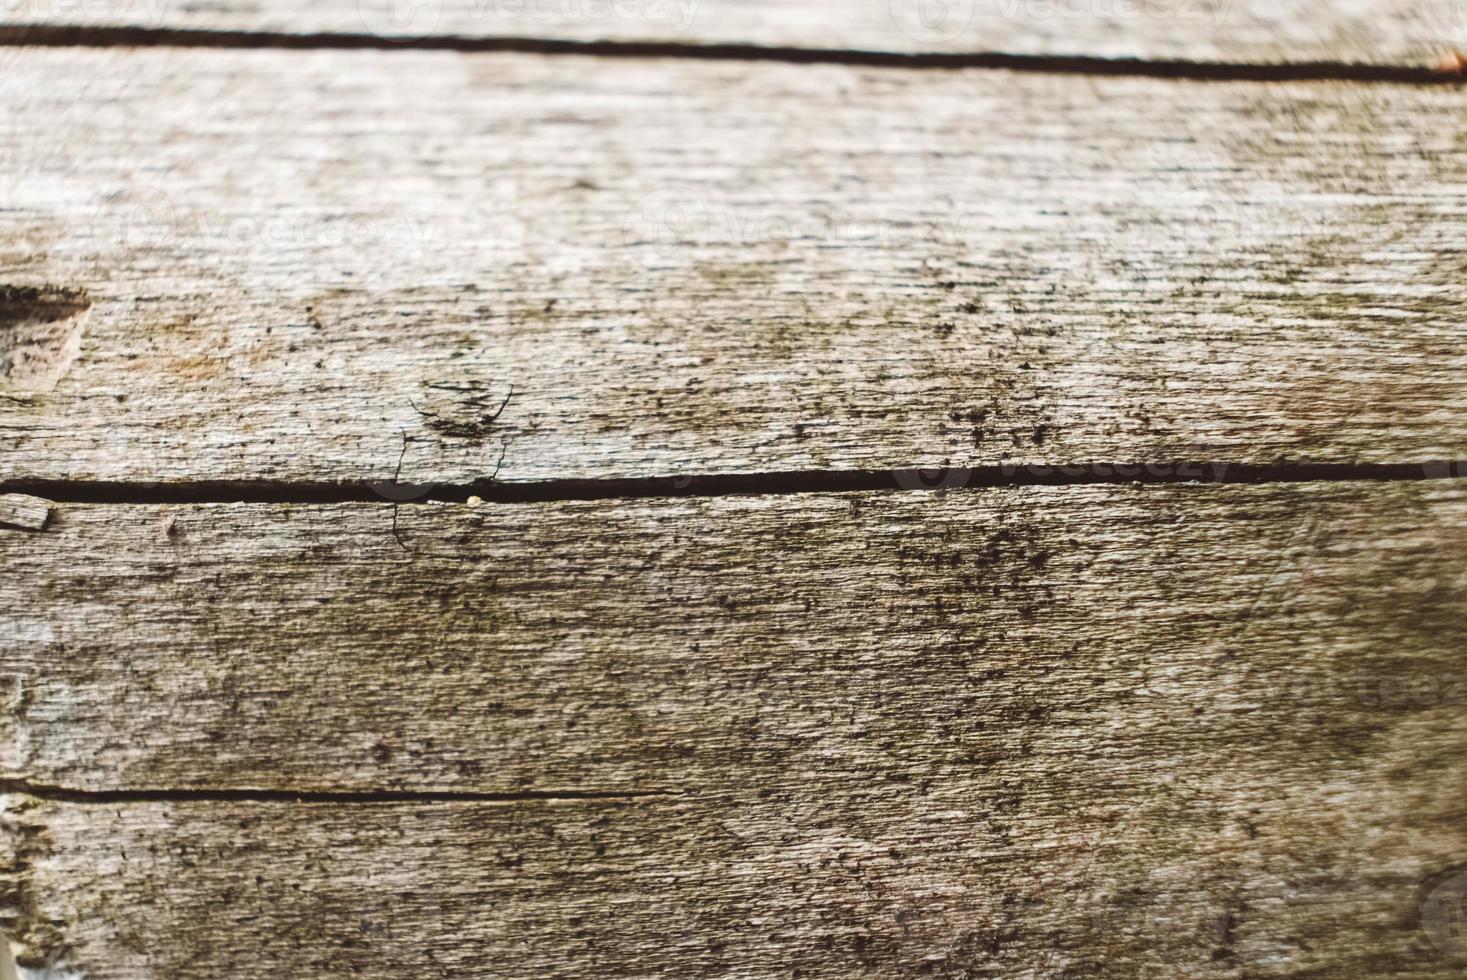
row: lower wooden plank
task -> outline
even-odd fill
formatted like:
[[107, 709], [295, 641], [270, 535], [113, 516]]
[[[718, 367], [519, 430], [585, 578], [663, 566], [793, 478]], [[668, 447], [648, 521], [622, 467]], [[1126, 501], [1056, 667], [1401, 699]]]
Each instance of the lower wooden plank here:
[[[1457, 976], [1464, 962], [1442, 917], [1467, 865], [1467, 671], [1459, 623], [1467, 588], [1467, 485], [1436, 483], [1040, 488], [932, 494], [870, 494], [406, 507], [376, 506], [58, 507], [44, 533], [0, 533], [5, 699], [0, 921], [34, 975], [94, 978], [777, 976]], [[310, 791], [313, 802], [264, 801], [268, 791]], [[451, 800], [464, 792], [509, 794], [502, 802]]]
[[[1466, 588], [1467, 489], [1447, 483], [1041, 488], [948, 494], [867, 494], [463, 506], [58, 507], [49, 533], [0, 535], [8, 576], [0, 586], [10, 642], [0, 662], [15, 711], [5, 720], [8, 776], [84, 789], [246, 786], [288, 789], [648, 790], [721, 782], [730, 766], [758, 765], [860, 779], [876, 760], [917, 777], [937, 766], [989, 765], [1015, 754], [1015, 725], [1031, 733], [1026, 750], [1070, 755], [1077, 737], [1124, 722], [1125, 738], [1249, 746], [1290, 733], [1287, 752], [1329, 758], [1391, 716], [1370, 703], [1406, 692], [1411, 708], [1438, 708], [1464, 670], [1458, 623]], [[1320, 726], [1297, 729], [1303, 710], [1318, 710]]]
[[339, 806], [176, 802], [83, 805], [4, 798], [6, 922], [29, 976], [148, 980], [482, 977], [1458, 977], [1463, 963], [1431, 899], [1458, 884], [1467, 849], [1460, 742], [1422, 719], [1397, 725], [1389, 747], [1331, 772], [1249, 765], [1233, 753], [1174, 767], [1159, 749], [1146, 769], [1037, 773], [1021, 784], [990, 778], [983, 769], [924, 787], [860, 781], [841, 788], [674, 801]]
[[1467, 664], [1459, 624], [1467, 593], [1467, 482], [1126, 486], [562, 502], [515, 505], [339, 505], [57, 506], [45, 533], [0, 533], [0, 613], [9, 642], [1, 647], [0, 776], [81, 790], [197, 789], [673, 792], [725, 786], [733, 773], [749, 784], [962, 779], [974, 771], [1021, 777], [1034, 763], [1108, 765], [1120, 759], [1205, 765], [1212, 754], [1233, 750], [1268, 766], [1336, 766], [1394, 733], [1400, 713], [1429, 715], [1460, 736]]

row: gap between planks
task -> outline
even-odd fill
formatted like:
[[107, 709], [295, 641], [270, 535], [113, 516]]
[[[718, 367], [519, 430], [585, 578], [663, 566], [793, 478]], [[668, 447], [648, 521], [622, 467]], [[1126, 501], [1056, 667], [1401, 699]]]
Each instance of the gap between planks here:
[[659, 41], [578, 41], [550, 38], [498, 36], [431, 35], [419, 38], [397, 38], [350, 32], [278, 33], [268, 31], [88, 25], [17, 24], [0, 26], [0, 47], [165, 47], [221, 49], [432, 51], [467, 53], [516, 53], [549, 56], [589, 56], [613, 58], [775, 62], [789, 64], [828, 64], [876, 68], [947, 70], [982, 69], [1047, 74], [1144, 77], [1191, 81], [1301, 82], [1336, 81], [1417, 85], [1463, 85], [1460, 58], [1435, 67], [1318, 60], [1271, 64], [1246, 62], [1024, 54], [997, 51], [955, 52], [911, 52], [730, 43], [694, 43]]
[[1089, 463], [1068, 465], [1044, 465], [708, 474], [645, 478], [588, 480], [576, 479], [504, 483], [492, 479], [460, 484], [421, 484], [399, 481], [180, 481], [174, 482], [31, 480], [0, 481], [0, 493], [24, 493], [58, 503], [143, 505], [234, 503], [297, 504], [370, 502], [411, 503], [464, 503], [472, 497], [491, 503], [541, 503], [554, 501], [740, 496], [768, 496], [866, 491], [947, 491], [1048, 486], [1078, 486], [1128, 484], [1251, 484], [1370, 481], [1391, 482], [1467, 478], [1467, 461], [1430, 461], [1422, 463], [1366, 464], [1291, 463], [1268, 466], [1222, 462]]

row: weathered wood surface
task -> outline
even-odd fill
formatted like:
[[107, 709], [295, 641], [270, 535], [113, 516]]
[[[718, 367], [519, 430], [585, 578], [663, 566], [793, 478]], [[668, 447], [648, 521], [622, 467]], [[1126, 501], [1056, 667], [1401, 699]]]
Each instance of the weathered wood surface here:
[[0, 528], [11, 528], [23, 530], [43, 530], [51, 513], [51, 502], [38, 497], [21, 494], [0, 494]]
[[211, 788], [303, 790], [654, 791], [892, 779], [1019, 778], [1034, 765], [1091, 763], [1079, 779], [1111, 779], [1110, 765], [1175, 763], [1192, 753], [1244, 752], [1259, 767], [1356, 765], [1353, 754], [1389, 744], [1402, 713], [1368, 703], [1396, 699], [1436, 720], [1444, 746], [1464, 733], [1439, 698], [1461, 691], [1467, 483], [1037, 488], [933, 494], [858, 494], [399, 507], [389, 505], [58, 507], [46, 535], [0, 535], [11, 713], [5, 720], [5, 776], [81, 790]]
[[103, 980], [314, 980], [318, 978], [665, 977], [1461, 977], [1462, 963], [1436, 948], [1419, 922], [1423, 896], [1467, 854], [1460, 745], [1443, 743], [1435, 725], [1420, 719], [1395, 725], [1397, 741], [1348, 770], [1224, 770], [1237, 756], [1195, 757], [1192, 768], [1172, 771], [1159, 756], [1146, 771], [1115, 774], [1083, 788], [1059, 762], [1027, 783], [1006, 785], [979, 775], [960, 783], [847, 785], [818, 794], [787, 788], [726, 799], [350, 806], [172, 802], [72, 805], [3, 798], [8, 842], [28, 869], [11, 891], [25, 907], [22, 961], [36, 965], [61, 948], [71, 971], [31, 974]]
[[[1460, 621], [1467, 581], [1467, 485], [1436, 483], [1014, 489], [979, 493], [830, 495], [401, 508], [396, 541], [389, 506], [60, 507], [45, 535], [0, 535], [9, 697], [3, 920], [27, 963], [69, 968], [84, 978], [511, 976], [1457, 976], [1461, 968], [1421, 925], [1423, 898], [1467, 864], [1467, 717]], [[505, 792], [505, 801], [243, 802], [198, 794], [267, 789]], [[186, 791], [178, 799], [65, 798], [48, 789]], [[586, 792], [654, 795], [588, 800]]]
[[907, 52], [999, 52], [1028, 55], [1266, 63], [1329, 61], [1353, 63], [1432, 65], [1447, 51], [1467, 46], [1467, 7], [1456, 0], [1361, 0], [1346, 4], [1324, 0], [1275, 0], [1265, 3], [1218, 0], [806, 0], [498, 0], [320, 0], [307, 4], [278, 0], [221, 0], [204, 4], [171, 3], [166, 0], [11, 0], [0, 12], [0, 24], [96, 25], [266, 32], [283, 34], [348, 33], [409, 40], [429, 35], [558, 39], [579, 42], [645, 42], [681, 45], [731, 45]]
[[[399, 52], [322, 52], [61, 51], [7, 51], [0, 159], [10, 205], [0, 213], [0, 259], [13, 285], [85, 291], [88, 302], [46, 335], [81, 345], [50, 391], [11, 390], [0, 401], [5, 476], [56, 479], [389, 479], [429, 482], [664, 476], [686, 473], [1195, 458], [1240, 461], [1398, 462], [1464, 458], [1464, 317], [1461, 92], [1433, 88], [1194, 83], [957, 72]], [[33, 316], [24, 300], [8, 321]]]
[[[0, 496], [0, 921], [33, 977], [126, 978], [496, 976], [1460, 976], [1466, 951], [1426, 922], [1430, 894], [1467, 870], [1466, 485], [1438, 483], [1122, 487], [455, 505], [84, 506]], [[452, 482], [1165, 459], [1390, 463], [1464, 459], [1461, 92], [1396, 86], [1183, 84], [1137, 79], [407, 52], [32, 51], [0, 50], [0, 479]], [[428, 30], [458, 34], [1215, 60], [1425, 63], [1460, 26], [1451, 7], [1224, 4], [1126, 16], [1109, 7], [955, 6], [965, 30], [911, 32], [917, 8], [873, 3], [789, 8], [708, 0], [681, 26], [561, 5], [555, 20], [445, 2]], [[376, 7], [226, 3], [151, 10], [8, 6], [0, 25], [39, 20], [306, 32], [383, 29]]]

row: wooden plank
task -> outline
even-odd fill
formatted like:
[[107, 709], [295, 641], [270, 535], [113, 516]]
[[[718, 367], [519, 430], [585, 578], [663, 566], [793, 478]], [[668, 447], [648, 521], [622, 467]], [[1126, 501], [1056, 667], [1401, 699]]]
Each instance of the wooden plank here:
[[1279, 0], [1265, 5], [1214, 0], [812, 0], [424, 0], [397, 4], [384, 0], [324, 0], [306, 5], [280, 0], [222, 0], [205, 4], [178, 4], [155, 0], [90, 0], [71, 4], [46, 0], [14, 0], [6, 6], [0, 26], [21, 24], [123, 26], [156, 29], [364, 35], [409, 41], [426, 36], [539, 39], [702, 46], [737, 45], [893, 52], [1000, 52], [1013, 54], [1268, 64], [1316, 61], [1381, 64], [1433, 65], [1448, 51], [1467, 47], [1467, 10], [1454, 0], [1375, 0], [1347, 5], [1317, 0]]
[[1358, 463], [1466, 459], [1463, 316], [1460, 93], [1432, 88], [1188, 83], [1133, 79], [400, 52], [369, 52], [69, 51], [11, 51], [0, 94], [12, 108], [0, 124], [0, 172], [16, 182], [0, 215], [0, 259], [15, 285], [85, 291], [85, 306], [46, 336], [83, 338], [51, 391], [13, 391], [0, 401], [6, 477], [101, 480], [392, 480], [419, 482], [673, 476], [689, 473], [1202, 459]]
[[1419, 483], [1047, 488], [932, 494], [805, 495], [502, 505], [236, 505], [59, 507], [46, 535], [0, 534], [7, 647], [0, 656], [13, 709], [3, 721], [4, 777], [76, 790], [260, 789], [290, 791], [651, 792], [945, 779], [1024, 777], [1034, 767], [1079, 767], [1092, 780], [1130, 765], [1200, 766], [1207, 754], [1243, 753], [1253, 767], [1331, 772], [1422, 718], [1461, 738], [1464, 656], [1458, 625], [1466, 587], [1467, 483]]
[[353, 806], [171, 802], [73, 805], [5, 798], [5, 841], [26, 870], [4, 880], [25, 910], [17, 923], [22, 963], [89, 980], [456, 977], [964, 977], [969, 976], [1460, 977], [1461, 955], [1429, 897], [1456, 880], [1467, 846], [1461, 809], [1462, 755], [1426, 722], [1395, 725], [1397, 744], [1323, 777], [1305, 770], [1223, 769], [1239, 757], [1198, 758], [1201, 769], [1116, 773], [1090, 797], [1055, 792], [1039, 778], [1022, 784], [847, 785], [821, 795], [794, 789], [734, 800]]
[[[1466, 586], [1467, 484], [1435, 483], [1053, 488], [933, 495], [875, 494], [403, 508], [399, 545], [386, 506], [62, 507], [48, 534], [0, 536], [5, 611], [12, 708], [0, 822], [0, 920], [29, 968], [88, 978], [507, 976], [1457, 976], [1463, 950], [1442, 916], [1467, 864], [1467, 713], [1460, 617]], [[367, 798], [267, 801], [266, 789], [367, 791]], [[427, 791], [505, 790], [502, 801], [412, 798]]]

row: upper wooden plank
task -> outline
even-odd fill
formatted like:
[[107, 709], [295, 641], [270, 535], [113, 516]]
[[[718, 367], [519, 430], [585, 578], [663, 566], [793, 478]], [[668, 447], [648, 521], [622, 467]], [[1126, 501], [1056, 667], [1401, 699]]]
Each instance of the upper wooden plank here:
[[1434, 65], [1444, 53], [1467, 45], [1467, 9], [1457, 0], [1277, 0], [1268, 4], [1238, 0], [747, 0], [328, 0], [305, 4], [282, 0], [222, 0], [201, 5], [156, 0], [10, 0], [0, 23], [111, 26], [265, 32], [283, 34], [346, 33], [410, 40], [425, 36], [494, 37], [703, 45], [741, 45], [896, 52], [996, 52], [1029, 55], [1254, 63], [1322, 61], [1411, 65]]
[[3, 476], [64, 479], [392, 479], [427, 482], [666, 476], [690, 473], [1204, 458], [1248, 462], [1397, 462], [1467, 458], [1464, 241], [1462, 93], [1448, 89], [1318, 83], [1279, 85], [668, 61], [429, 53], [8, 50], [0, 89], [8, 109], [0, 123], [0, 266], [18, 287], [4, 292], [0, 341], [29, 354], [0, 401]]

